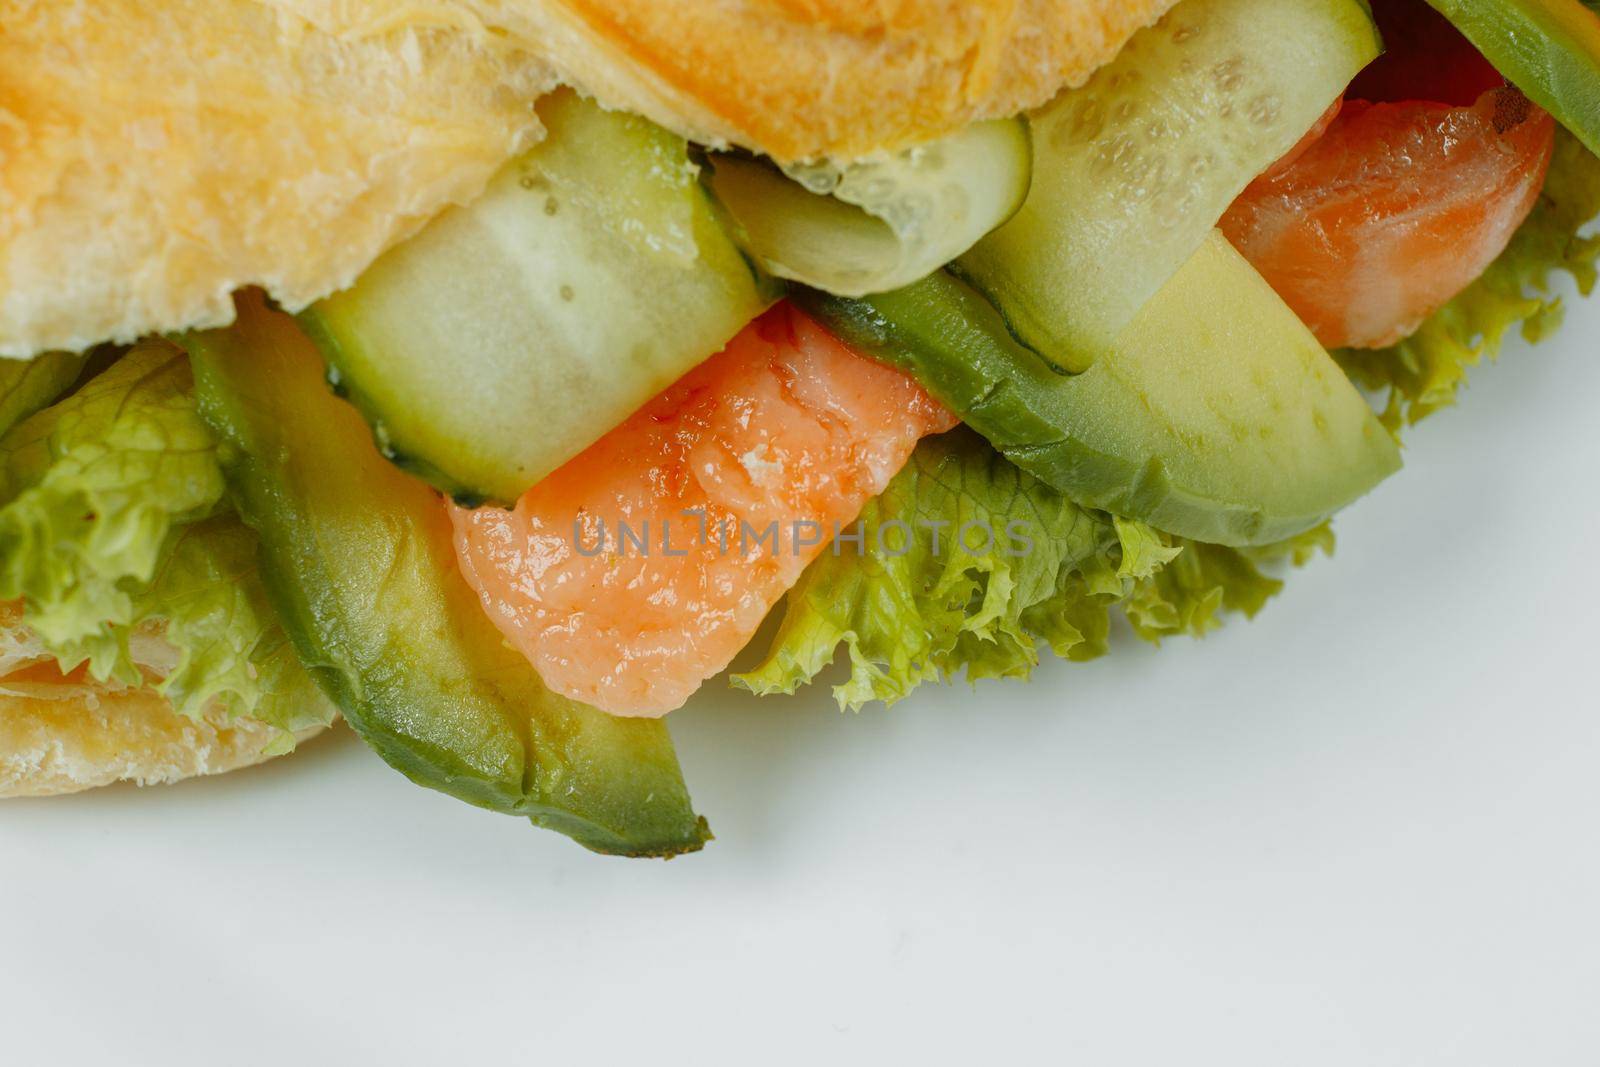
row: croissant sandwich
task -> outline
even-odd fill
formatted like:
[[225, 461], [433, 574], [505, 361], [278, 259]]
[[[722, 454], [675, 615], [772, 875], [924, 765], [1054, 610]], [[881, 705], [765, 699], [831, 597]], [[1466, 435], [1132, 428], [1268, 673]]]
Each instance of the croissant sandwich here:
[[1467, 369], [1515, 329], [1535, 340], [1559, 320], [1549, 281], [1565, 271], [1587, 292], [1600, 248], [1600, 14], [1577, 0], [893, 0], [0, 0], [0, 795], [32, 796], [226, 771], [286, 753], [342, 716], [380, 757], [419, 784], [565, 834], [597, 852], [671, 857], [705, 844], [663, 718], [741, 657], [732, 684], [768, 696], [827, 679], [842, 707], [899, 701], [924, 681], [1026, 677], [1044, 653], [1080, 661], [1106, 652], [1114, 614], [1153, 641], [1260, 611], [1288, 568], [1331, 546], [1330, 518], [1397, 471], [1405, 427], [1449, 404]]

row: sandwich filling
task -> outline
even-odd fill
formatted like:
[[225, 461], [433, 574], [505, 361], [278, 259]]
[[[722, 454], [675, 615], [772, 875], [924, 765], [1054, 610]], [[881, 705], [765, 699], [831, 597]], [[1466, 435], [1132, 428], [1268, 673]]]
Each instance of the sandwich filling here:
[[[541, 143], [495, 128], [505, 161], [481, 194], [434, 217], [331, 295], [239, 290], [224, 328], [211, 308], [135, 344], [0, 364], [0, 720], [52, 680], [63, 707], [90, 688], [138, 692], [194, 722], [251, 724], [253, 753], [273, 754], [342, 713], [382, 757], [420, 783], [560, 831], [599, 851], [668, 856], [702, 846], [710, 833], [691, 807], [661, 718], [730, 666], [776, 608], [782, 619], [734, 683], [757, 694], [790, 693], [834, 671], [841, 706], [900, 700], [925, 681], [1028, 676], [1044, 650], [1075, 661], [1104, 653], [1116, 613], [1145, 639], [1207, 632], [1229, 611], [1254, 616], [1281, 587], [1280, 569], [1332, 548], [1329, 518], [1398, 469], [1400, 429], [1452, 401], [1466, 370], [1516, 328], [1535, 340], [1559, 320], [1556, 271], [1592, 288], [1600, 241], [1584, 229], [1600, 207], [1600, 19], [1576, 0], [1542, 0], [1551, 65], [1530, 70], [1519, 60], [1527, 0], [1496, 0], [1497, 17], [1443, 15], [1409, 0], [1183, 0], [1087, 81], [1037, 108], [894, 153], [800, 163], [680, 134], [564, 89], [536, 101]], [[429, 38], [427, 99], [489, 93], [496, 121], [515, 123], [516, 103], [476, 81], [452, 96], [463, 47]], [[541, 76], [505, 51], [495, 61], [525, 89]], [[16, 792], [47, 754], [12, 759]]]

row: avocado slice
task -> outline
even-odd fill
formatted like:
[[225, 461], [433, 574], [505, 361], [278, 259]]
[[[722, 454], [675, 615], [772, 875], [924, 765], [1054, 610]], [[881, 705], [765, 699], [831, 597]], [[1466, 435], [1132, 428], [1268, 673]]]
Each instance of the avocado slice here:
[[1593, 0], [1587, 4], [1579, 0], [1427, 0], [1433, 7], [1451, 21], [1505, 77], [1576, 135], [1590, 151], [1600, 155], [1600, 18]]
[[1398, 449], [1367, 404], [1305, 327], [1221, 234], [1216, 231], [1142, 310], [1105, 356], [1080, 375], [1062, 374], [1012, 338], [998, 312], [974, 290], [946, 272], [892, 293], [851, 301], [812, 291], [796, 294], [803, 307], [858, 350], [911, 373], [1015, 464], [1078, 501], [1195, 540], [1235, 546], [1270, 544], [1311, 528], [1399, 468]]
[[1382, 47], [1365, 0], [1184, 0], [1155, 24], [1134, 35], [1113, 62], [1031, 114], [1033, 158], [1031, 191], [1017, 214], [958, 259], [951, 269], [996, 305], [1015, 337], [1064, 370], [1083, 371], [1101, 356], [1145, 304], [1182, 266], [1244, 188], [1295, 144]]
[[360, 414], [328, 392], [318, 351], [289, 316], [268, 309], [258, 293], [241, 297], [236, 326], [181, 338], [194, 363], [200, 411], [235, 452], [228, 474], [238, 507], [262, 539], [262, 574], [304, 663], [368, 744], [413, 781], [491, 810], [527, 817], [597, 852], [664, 857], [699, 849], [709, 837], [707, 825], [693, 813], [666, 727], [661, 721], [618, 719], [550, 693], [527, 660], [507, 646], [458, 571], [448, 515], [435, 492], [381, 457]]

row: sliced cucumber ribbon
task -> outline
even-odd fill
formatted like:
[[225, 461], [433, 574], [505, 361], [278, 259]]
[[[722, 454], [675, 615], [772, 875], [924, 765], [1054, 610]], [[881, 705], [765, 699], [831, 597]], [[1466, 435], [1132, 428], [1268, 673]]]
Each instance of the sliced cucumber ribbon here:
[[722, 346], [778, 296], [776, 286], [759, 276], [723, 230], [683, 139], [638, 117], [608, 111], [565, 90], [538, 103], [549, 137], [503, 170], [476, 202], [443, 214], [412, 239], [380, 258], [351, 289], [320, 302], [300, 316], [342, 390], [366, 416], [385, 455], [462, 501], [511, 502]]
[[1026, 197], [1030, 181], [1031, 151], [1026, 121], [1020, 118], [977, 123], [948, 138], [912, 148], [885, 159], [840, 165], [827, 162], [779, 168], [764, 160], [737, 154], [716, 154], [709, 158], [708, 183], [732, 220], [736, 239], [769, 273], [839, 295], [853, 297], [896, 289], [928, 275], [964, 252], [1017, 211]]
[[1295, 144], [1382, 46], [1364, 0], [1183, 0], [1159, 22], [1133, 36], [1118, 57], [1080, 88], [1066, 91], [1031, 116], [1034, 154], [1031, 193], [1015, 217], [960, 258], [954, 269], [999, 308], [1015, 337], [1055, 365], [1081, 372], [1107, 351], [1147, 301], [1189, 260], [1241, 189]]

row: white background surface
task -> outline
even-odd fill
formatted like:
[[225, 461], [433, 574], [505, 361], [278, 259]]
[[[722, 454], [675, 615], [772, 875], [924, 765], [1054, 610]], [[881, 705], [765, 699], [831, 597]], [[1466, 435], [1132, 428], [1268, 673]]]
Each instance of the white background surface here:
[[1592, 684], [1600, 646], [1600, 301], [1574, 308], [1563, 334], [1536, 350], [1514, 343], [1498, 366], [1478, 371], [1462, 404], [1412, 433], [1407, 470], [1341, 519], [1339, 556], [1302, 571], [1260, 621], [1154, 651], [1131, 639], [1094, 666], [1047, 666], [1034, 684], [926, 691], [896, 709], [843, 717], [823, 697], [767, 703], [713, 689], [673, 722], [694, 797], [720, 836], [705, 853], [665, 864], [596, 858], [557, 837], [410, 786], [343, 730], [268, 768], [161, 790], [122, 789], [0, 807], [0, 1061], [11, 1064], [168, 1063], [1004, 1063], [1301, 1065], [1569, 1065], [1600, 1063], [1600, 703]]

